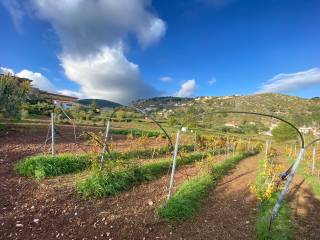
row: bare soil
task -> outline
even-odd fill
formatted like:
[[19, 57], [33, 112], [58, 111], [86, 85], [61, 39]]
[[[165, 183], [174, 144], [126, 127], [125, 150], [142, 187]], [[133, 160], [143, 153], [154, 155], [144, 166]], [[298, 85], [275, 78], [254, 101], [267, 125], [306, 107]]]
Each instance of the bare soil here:
[[[64, 176], [38, 181], [18, 176], [14, 169], [14, 164], [23, 157], [44, 151], [43, 144], [47, 129], [37, 128], [20, 128], [0, 133], [0, 239], [126, 239], [254, 239], [254, 222], [257, 209], [255, 197], [248, 191], [248, 185], [255, 181], [255, 170], [260, 156], [255, 156], [244, 160], [227, 176], [222, 179], [203, 204], [197, 216], [193, 219], [180, 224], [169, 224], [159, 219], [155, 211], [165, 200], [167, 196], [168, 175], [151, 182], [139, 185], [115, 197], [99, 199], [82, 199], [75, 190], [75, 182], [86, 177], [86, 172], [80, 174]], [[297, 239], [319, 239], [319, 201], [315, 199], [309, 187], [304, 181], [301, 185], [300, 179], [296, 178], [289, 198], [296, 211], [295, 216], [295, 221], [297, 225]], [[67, 140], [59, 139], [57, 146], [57, 152], [71, 152], [92, 151], [91, 147], [85, 145], [83, 139], [81, 148]], [[176, 187], [184, 181], [200, 172], [202, 167], [196, 164], [182, 169], [176, 175]], [[112, 139], [119, 142], [120, 150], [128, 148], [125, 144], [126, 140], [119, 136]], [[66, 126], [65, 133], [69, 131], [68, 138], [72, 139], [72, 129]], [[223, 155], [215, 160], [220, 161]]]

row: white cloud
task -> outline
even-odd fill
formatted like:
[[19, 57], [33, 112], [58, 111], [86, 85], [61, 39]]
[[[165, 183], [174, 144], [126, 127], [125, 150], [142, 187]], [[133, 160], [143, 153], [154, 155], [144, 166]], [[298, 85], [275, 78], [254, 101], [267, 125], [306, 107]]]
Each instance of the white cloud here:
[[21, 25], [24, 15], [25, 15], [23, 10], [17, 0], [3, 0], [1, 1], [0, 1], [7, 10], [11, 16], [12, 19], [16, 30], [20, 31], [21, 29]]
[[211, 86], [217, 82], [216, 78], [212, 77], [214, 78], [211, 78], [208, 82], [209, 85]]
[[160, 81], [165, 82], [170, 82], [174, 79], [172, 77], [168, 76], [164, 76], [160, 78]]
[[275, 93], [282, 92], [287, 92], [320, 84], [320, 68], [313, 68], [308, 70], [300, 72], [292, 73], [281, 73], [277, 75], [262, 85], [258, 91], [255, 93], [277, 92]]
[[126, 103], [134, 99], [147, 97], [156, 95], [159, 93], [143, 81], [140, 74], [139, 67], [135, 64], [127, 60], [124, 53], [124, 43], [129, 33], [135, 35], [138, 41], [142, 47], [146, 47], [158, 41], [165, 33], [166, 29], [166, 25], [164, 21], [154, 15], [150, 10], [151, 4], [151, 0], [105, 0], [85, 1], [81, 0], [65, 1], [39, 0], [30, 0], [36, 16], [50, 23], [56, 32], [62, 44], [63, 50], [59, 58], [67, 76], [73, 81], [79, 84], [83, 94], [88, 97], [97, 97]]
[[9, 75], [7, 74], [11, 75], [14, 75], [14, 73], [13, 69], [8, 68], [4, 67], [0, 67], [0, 73], [2, 74]]
[[54, 85], [44, 76], [41, 73], [37, 72], [33, 72], [29, 70], [25, 69], [16, 74], [16, 76], [24, 78], [27, 78], [33, 81], [30, 83], [35, 87], [45, 91], [54, 92], [56, 91]]
[[102, 52], [90, 56], [74, 58], [72, 55], [65, 55], [62, 59], [62, 65], [68, 78], [80, 84], [82, 93], [89, 98], [105, 98], [116, 102], [125, 103], [139, 96], [150, 97], [160, 94], [140, 79], [140, 73], [138, 65], [129, 62], [124, 56], [121, 47], [117, 48], [104, 48]]
[[176, 93], [177, 97], [191, 97], [193, 94], [196, 88], [196, 81], [193, 79], [189, 80], [188, 80], [182, 84], [180, 90]]
[[83, 94], [79, 92], [66, 89], [62, 89], [64, 90], [59, 90], [57, 91], [58, 93], [63, 95], [76, 97], [79, 98], [83, 98]]

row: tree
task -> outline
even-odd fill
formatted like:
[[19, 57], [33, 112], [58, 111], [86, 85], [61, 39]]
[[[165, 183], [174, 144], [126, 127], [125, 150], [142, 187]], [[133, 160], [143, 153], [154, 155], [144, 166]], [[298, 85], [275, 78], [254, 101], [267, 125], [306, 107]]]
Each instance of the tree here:
[[96, 99], [92, 99], [91, 103], [90, 108], [92, 111], [92, 112], [96, 113], [97, 111], [97, 106]]
[[5, 76], [0, 76], [0, 112], [6, 117], [15, 117], [19, 114], [20, 108], [23, 102], [25, 101], [30, 90], [30, 85], [28, 81], [19, 82], [18, 78], [10, 76], [4, 75]]
[[276, 141], [284, 141], [293, 140], [297, 138], [297, 134], [295, 130], [292, 127], [285, 123], [280, 123], [279, 125], [272, 129], [272, 131], [271, 131], [273, 136]]

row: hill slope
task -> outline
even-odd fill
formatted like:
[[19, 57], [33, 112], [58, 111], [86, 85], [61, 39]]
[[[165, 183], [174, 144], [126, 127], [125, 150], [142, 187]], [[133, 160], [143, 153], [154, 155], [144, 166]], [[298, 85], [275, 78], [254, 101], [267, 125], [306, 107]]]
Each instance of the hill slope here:
[[[204, 97], [190, 98], [156, 98], [145, 100], [141, 102], [137, 102], [136, 105], [143, 108], [150, 108], [155, 112], [171, 112], [178, 113], [182, 111], [186, 111], [190, 107], [194, 108], [198, 112], [205, 112], [210, 116], [210, 112], [219, 111], [225, 111], [229, 110], [265, 113], [273, 114], [284, 118], [293, 122], [299, 126], [308, 125], [313, 125], [315, 126], [320, 125], [320, 102], [317, 98], [311, 99], [306, 99], [298, 97], [280, 94], [267, 93], [265, 94], [260, 94], [241, 96]], [[225, 121], [240, 121], [254, 119], [251, 117], [242, 116], [236, 115], [238, 116], [231, 116]], [[262, 120], [266, 122], [271, 120]]]

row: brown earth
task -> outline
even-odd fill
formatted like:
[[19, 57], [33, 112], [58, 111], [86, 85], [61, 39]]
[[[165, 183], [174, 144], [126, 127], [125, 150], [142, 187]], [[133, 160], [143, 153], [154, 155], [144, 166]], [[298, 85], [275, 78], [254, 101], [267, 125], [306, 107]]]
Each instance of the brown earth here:
[[[85, 177], [87, 172], [77, 175], [71, 175], [38, 181], [25, 178], [18, 176], [14, 170], [15, 162], [25, 156], [41, 152], [46, 129], [17, 130], [0, 135], [0, 239], [162, 239], [254, 239], [254, 224], [256, 212], [256, 202], [254, 197], [248, 190], [248, 185], [255, 181], [255, 174], [256, 166], [260, 156], [251, 157], [242, 161], [230, 174], [223, 179], [204, 202], [197, 216], [193, 219], [180, 224], [171, 225], [157, 218], [155, 210], [159, 205], [165, 201], [167, 193], [168, 175], [149, 183], [145, 183], [115, 197], [87, 200], [80, 197], [75, 190], [75, 182]], [[295, 218], [297, 225], [297, 239], [319, 239], [320, 234], [318, 226], [319, 218], [319, 201], [315, 199], [308, 185], [296, 177], [290, 196], [292, 206], [296, 209]], [[176, 187], [189, 177], [198, 174], [200, 170], [199, 166], [195, 165], [186, 167], [176, 175]], [[61, 152], [91, 150], [89, 146], [83, 145], [84, 149], [78, 149], [77, 145], [62, 141], [57, 144], [57, 150]], [[124, 144], [121, 136], [118, 141]]]

